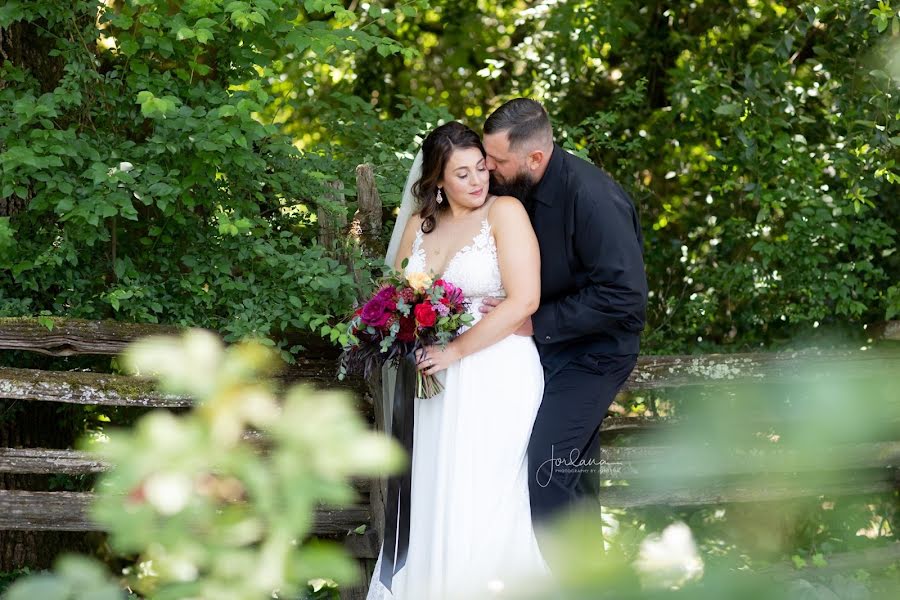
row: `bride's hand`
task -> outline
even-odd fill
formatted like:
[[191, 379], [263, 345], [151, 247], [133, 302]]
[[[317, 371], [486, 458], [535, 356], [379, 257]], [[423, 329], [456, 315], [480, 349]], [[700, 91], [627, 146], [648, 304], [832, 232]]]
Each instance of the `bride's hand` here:
[[434, 345], [428, 346], [417, 351], [416, 356], [417, 366], [418, 370], [427, 375], [432, 375], [449, 367], [449, 365], [461, 359], [453, 343], [451, 343], [444, 347]]

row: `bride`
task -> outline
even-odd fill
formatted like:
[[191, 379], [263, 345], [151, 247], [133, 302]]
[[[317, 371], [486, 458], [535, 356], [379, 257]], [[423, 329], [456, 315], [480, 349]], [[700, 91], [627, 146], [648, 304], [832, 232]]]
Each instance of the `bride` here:
[[[367, 599], [432, 600], [505, 596], [501, 591], [550, 574], [539, 549], [532, 526], [527, 477], [527, 448], [534, 419], [542, 400], [543, 372], [533, 338], [514, 333], [538, 307], [540, 294], [540, 260], [538, 243], [523, 205], [516, 198], [490, 196], [486, 155], [478, 134], [460, 123], [452, 121], [433, 130], [424, 141], [421, 153], [421, 175], [414, 164], [388, 254], [389, 263], [399, 270], [407, 257], [406, 274], [421, 272], [439, 276], [464, 290], [474, 323], [444, 348], [429, 346], [417, 355], [417, 369], [427, 374], [435, 374], [445, 389], [434, 398], [415, 398], [408, 549], [397, 568], [382, 568], [385, 549], [379, 554]], [[485, 296], [507, 298], [486, 316], [478, 309]], [[413, 213], [413, 195], [418, 205]]]

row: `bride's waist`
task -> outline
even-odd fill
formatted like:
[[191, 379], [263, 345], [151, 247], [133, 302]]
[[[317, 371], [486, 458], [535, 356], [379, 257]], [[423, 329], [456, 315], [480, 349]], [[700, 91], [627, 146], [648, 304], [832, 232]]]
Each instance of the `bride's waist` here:
[[464, 326], [460, 329], [460, 333], [470, 328], [479, 322], [485, 315], [481, 310], [483, 302], [486, 298], [491, 298], [504, 299], [506, 296], [504, 291], [500, 290], [491, 294], [487, 294], [471, 296], [467, 296], [466, 300], [467, 304], [467, 312], [474, 318], [469, 325]]

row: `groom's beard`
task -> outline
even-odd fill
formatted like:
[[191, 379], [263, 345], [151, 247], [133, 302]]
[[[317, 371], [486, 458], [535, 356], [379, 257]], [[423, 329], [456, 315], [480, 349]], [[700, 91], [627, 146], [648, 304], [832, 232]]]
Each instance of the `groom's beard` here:
[[510, 196], [518, 198], [527, 208], [531, 202], [529, 196], [536, 183], [528, 172], [520, 172], [512, 179], [501, 182], [495, 173], [491, 171], [490, 178], [490, 185], [489, 190], [491, 194], [499, 196]]

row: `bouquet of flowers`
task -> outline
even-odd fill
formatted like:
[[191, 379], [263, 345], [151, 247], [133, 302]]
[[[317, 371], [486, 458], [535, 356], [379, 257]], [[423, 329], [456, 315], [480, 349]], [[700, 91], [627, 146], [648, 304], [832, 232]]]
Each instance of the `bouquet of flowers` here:
[[[461, 290], [443, 279], [432, 280], [431, 276], [422, 272], [411, 273], [408, 277], [398, 272], [391, 272], [381, 283], [375, 294], [353, 314], [349, 327], [350, 339], [341, 356], [339, 377], [343, 378], [348, 373], [357, 373], [368, 377], [373, 370], [389, 360], [398, 361], [410, 352], [434, 344], [447, 345], [458, 333], [460, 328], [471, 323], [474, 318], [467, 311], [467, 302]], [[441, 384], [432, 376], [417, 372], [416, 389], [418, 397], [431, 398], [442, 390]]]

